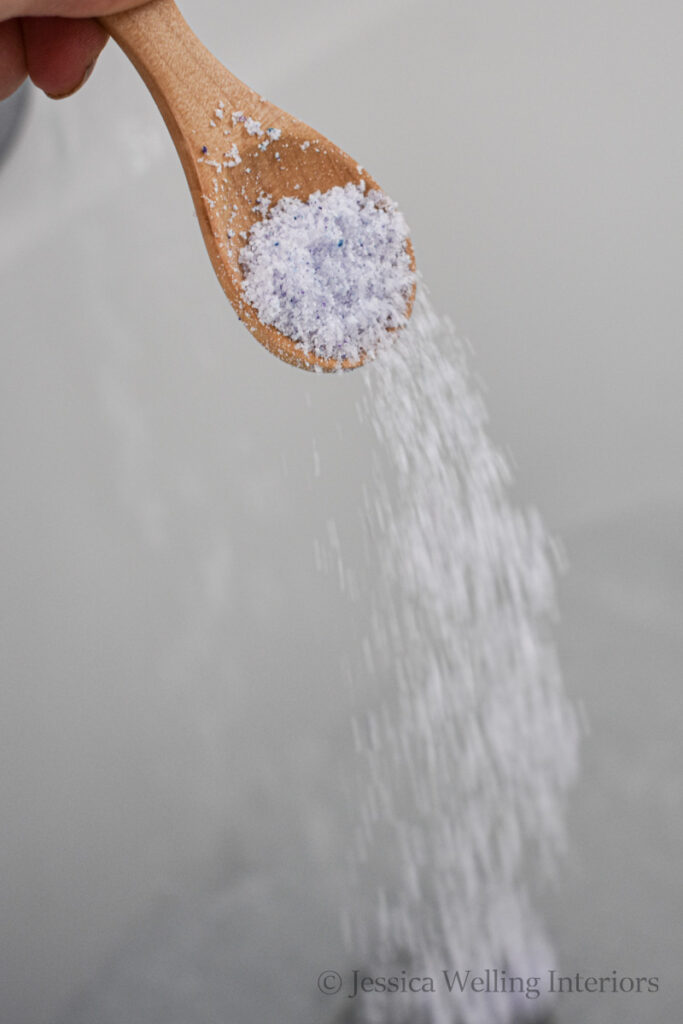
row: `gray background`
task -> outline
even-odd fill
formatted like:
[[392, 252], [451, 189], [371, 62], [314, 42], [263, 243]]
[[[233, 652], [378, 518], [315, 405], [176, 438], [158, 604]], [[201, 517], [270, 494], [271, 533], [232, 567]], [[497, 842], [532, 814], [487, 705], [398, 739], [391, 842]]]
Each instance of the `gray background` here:
[[[25, 131], [0, 176], [0, 283], [2, 307], [0, 575], [3, 678], [0, 714], [0, 983], [2, 1020], [8, 1024], [206, 1022], [321, 1024], [332, 1010], [314, 998], [317, 971], [345, 963], [336, 925], [349, 809], [343, 784], [353, 758], [347, 724], [355, 699], [344, 682], [344, 657], [364, 617], [315, 566], [314, 542], [336, 518], [351, 562], [361, 549], [358, 503], [368, 472], [369, 432], [354, 415], [361, 378], [315, 379], [278, 363], [241, 329], [212, 276], [177, 159], [154, 106], [125, 58], [111, 45], [83, 94], [58, 106], [36, 94]], [[566, 970], [661, 976], [657, 996], [565, 999], [561, 1023], [671, 1022], [681, 1002], [680, 668], [683, 573], [681, 445], [681, 51], [683, 19], [679, 2], [500, 0], [252, 1], [242, 9], [198, 0], [184, 11], [201, 38], [234, 73], [351, 151], [402, 204], [433, 300], [474, 344], [477, 371], [486, 384], [492, 435], [516, 459], [518, 500], [537, 504], [570, 553], [559, 635], [569, 690], [584, 705], [591, 729], [571, 819], [572, 852], [545, 910]]]

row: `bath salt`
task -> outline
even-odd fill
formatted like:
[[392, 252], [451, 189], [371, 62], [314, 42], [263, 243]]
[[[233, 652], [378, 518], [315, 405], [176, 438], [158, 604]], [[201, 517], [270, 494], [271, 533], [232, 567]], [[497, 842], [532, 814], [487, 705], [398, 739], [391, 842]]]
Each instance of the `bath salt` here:
[[[358, 814], [348, 891], [361, 893], [361, 902], [346, 915], [350, 962], [368, 976], [434, 978], [434, 990], [397, 995], [373, 990], [357, 999], [348, 1024], [515, 1024], [542, 1016], [548, 996], [548, 971], [557, 965], [533, 906], [533, 880], [552, 877], [565, 843], [565, 803], [578, 766], [578, 717], [564, 690], [553, 635], [557, 549], [535, 511], [517, 507], [511, 498], [509, 465], [488, 437], [486, 409], [469, 369], [469, 353], [448, 320], [434, 313], [420, 285], [410, 326], [363, 373], [367, 394], [362, 411], [377, 437], [375, 476], [367, 494], [368, 559], [359, 593], [373, 595], [354, 676], [371, 710], [356, 718], [354, 734], [359, 773]], [[488, 977], [489, 990], [447, 984], [442, 971]]]
[[254, 223], [239, 258], [243, 271], [243, 296], [255, 307], [262, 322], [276, 327], [281, 333], [295, 341], [304, 352], [336, 360], [356, 360], [364, 353], [374, 353], [379, 345], [391, 337], [389, 332], [404, 326], [415, 279], [407, 250], [408, 228], [395, 203], [379, 191], [366, 189], [363, 185], [348, 184], [312, 194], [306, 202], [292, 196], [279, 200], [263, 219]]

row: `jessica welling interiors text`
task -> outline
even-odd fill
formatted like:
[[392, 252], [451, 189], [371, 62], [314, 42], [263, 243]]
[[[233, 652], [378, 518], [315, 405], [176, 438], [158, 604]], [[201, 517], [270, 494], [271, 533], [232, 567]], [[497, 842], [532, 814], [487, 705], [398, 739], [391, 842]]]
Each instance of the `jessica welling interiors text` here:
[[539, 976], [523, 976], [510, 974], [504, 969], [490, 968], [478, 973], [471, 970], [443, 969], [432, 975], [410, 975], [404, 970], [394, 976], [372, 976], [355, 969], [344, 977], [336, 971], [325, 971], [318, 977], [318, 987], [324, 995], [344, 994], [351, 999], [361, 995], [374, 993], [395, 994], [426, 993], [446, 990], [454, 995], [467, 992], [487, 994], [520, 994], [531, 1000], [538, 998], [542, 993], [557, 994], [640, 995], [657, 993], [661, 984], [657, 976], [624, 976], [613, 970], [606, 974], [592, 975], [577, 973], [566, 975], [552, 969]]

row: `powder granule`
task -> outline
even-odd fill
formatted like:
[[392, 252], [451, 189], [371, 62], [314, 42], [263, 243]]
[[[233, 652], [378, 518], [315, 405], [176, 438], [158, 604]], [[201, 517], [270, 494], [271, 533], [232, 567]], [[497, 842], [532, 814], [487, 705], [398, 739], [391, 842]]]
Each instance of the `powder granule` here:
[[325, 358], [358, 360], [362, 353], [372, 352], [389, 337], [387, 331], [405, 326], [415, 278], [407, 248], [408, 228], [395, 203], [378, 190], [366, 191], [363, 183], [312, 193], [307, 202], [291, 197], [282, 198], [261, 221], [254, 223], [239, 258], [244, 274], [243, 289], [245, 298], [255, 307], [262, 322], [276, 327], [283, 334], [297, 342], [303, 351]]

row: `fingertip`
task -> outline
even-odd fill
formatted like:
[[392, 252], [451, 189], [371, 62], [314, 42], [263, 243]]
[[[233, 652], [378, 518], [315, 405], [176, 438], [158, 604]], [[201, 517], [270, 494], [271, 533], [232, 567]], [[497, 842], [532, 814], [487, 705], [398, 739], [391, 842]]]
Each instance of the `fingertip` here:
[[25, 54], [28, 73], [34, 84], [52, 98], [64, 98], [76, 92], [90, 76], [100, 53], [106, 43], [108, 35], [101, 25], [93, 19], [70, 19], [51, 17], [23, 18], [22, 24]]
[[17, 18], [0, 22], [0, 101], [12, 95], [25, 79], [27, 75], [27, 70], [21, 25]]

